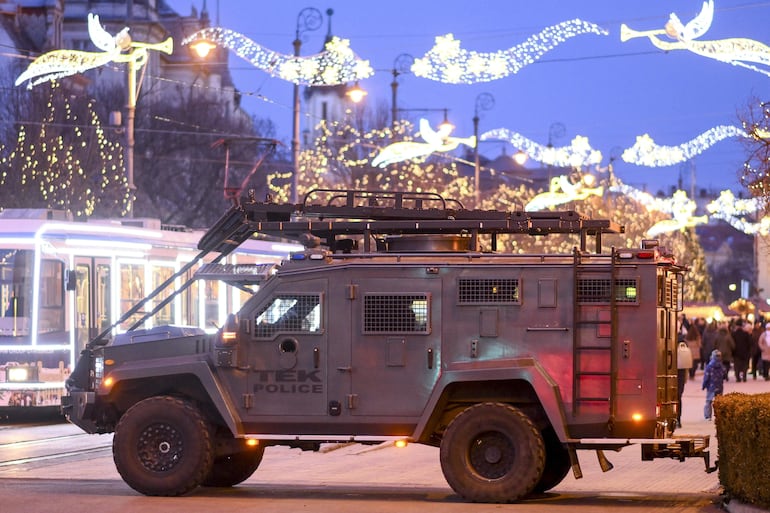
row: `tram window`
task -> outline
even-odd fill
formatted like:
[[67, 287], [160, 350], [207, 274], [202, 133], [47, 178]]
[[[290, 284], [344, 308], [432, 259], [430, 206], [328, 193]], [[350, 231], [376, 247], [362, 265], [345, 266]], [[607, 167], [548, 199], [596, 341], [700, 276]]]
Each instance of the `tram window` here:
[[111, 325], [112, 313], [111, 303], [112, 299], [111, 292], [111, 270], [109, 265], [105, 264], [97, 264], [96, 314], [99, 322], [99, 331], [103, 330]]
[[[144, 265], [140, 264], [121, 264], [120, 269], [120, 310], [119, 314], [122, 315], [129, 310], [144, 297]], [[124, 322], [121, 327], [125, 329], [129, 327], [141, 317], [141, 311]]]
[[60, 331], [64, 329], [64, 298], [63, 283], [64, 267], [62, 262], [53, 260], [42, 260], [41, 265], [39, 307], [39, 332], [45, 332]]
[[[164, 282], [170, 278], [174, 273], [174, 269], [166, 266], [152, 266], [152, 286], [153, 290], [160, 286]], [[158, 325], [173, 324], [174, 320], [173, 307], [173, 300], [161, 309], [156, 315], [154, 323]], [[153, 300], [157, 303], [164, 301], [167, 297], [171, 295], [173, 291], [173, 287], [167, 287]]]

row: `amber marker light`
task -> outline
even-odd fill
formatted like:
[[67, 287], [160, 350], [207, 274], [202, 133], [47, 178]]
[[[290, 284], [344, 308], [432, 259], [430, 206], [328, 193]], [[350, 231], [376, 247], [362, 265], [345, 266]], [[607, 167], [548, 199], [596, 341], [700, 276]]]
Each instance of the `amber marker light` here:
[[638, 422], [644, 419], [641, 413], [635, 413], [633, 414], [632, 415], [632, 419], [634, 422]]
[[404, 440], [403, 439], [395, 441], [394, 445], [398, 448], [405, 448], [408, 444], [407, 440]]
[[259, 440], [257, 439], [250, 438], [246, 440], [246, 445], [250, 447], [255, 447], [259, 445]]
[[111, 377], [106, 377], [102, 383], [102, 386], [105, 388], [109, 388], [113, 385], [114, 381], [114, 379], [110, 376]]

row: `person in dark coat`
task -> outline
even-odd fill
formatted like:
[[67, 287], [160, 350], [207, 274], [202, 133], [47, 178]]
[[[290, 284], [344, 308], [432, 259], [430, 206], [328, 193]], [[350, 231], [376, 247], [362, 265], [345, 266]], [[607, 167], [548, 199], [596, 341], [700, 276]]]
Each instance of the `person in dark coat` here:
[[732, 335], [734, 342], [733, 356], [734, 372], [737, 382], [746, 382], [749, 364], [752, 354], [752, 343], [751, 334], [747, 327], [751, 328], [751, 324], [747, 323], [742, 319], [738, 319], [735, 324], [735, 329]]
[[728, 381], [728, 375], [731, 365], [733, 351], [735, 347], [735, 343], [731, 335], [727, 325], [724, 322], [718, 329], [715, 341], [715, 349], [719, 351], [721, 355], [721, 360], [724, 367], [724, 380]]

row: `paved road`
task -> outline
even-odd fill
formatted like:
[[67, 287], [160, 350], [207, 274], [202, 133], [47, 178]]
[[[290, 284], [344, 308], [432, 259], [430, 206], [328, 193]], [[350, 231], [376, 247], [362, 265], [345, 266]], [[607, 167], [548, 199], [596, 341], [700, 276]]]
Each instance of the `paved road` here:
[[[518, 511], [596, 511], [614, 507], [641, 508], [645, 511], [720, 512], [718, 473], [706, 474], [702, 460], [641, 462], [639, 447], [633, 446], [607, 456], [616, 468], [603, 474], [592, 452], [579, 452], [584, 477], [578, 481], [570, 474], [560, 485], [544, 496], [516, 505], [465, 504], [448, 486], [441, 473], [437, 449], [413, 444], [401, 450], [389, 445], [376, 446], [348, 445], [328, 446], [324, 452], [314, 453], [278, 447], [268, 448], [259, 470], [241, 486], [227, 490], [200, 489], [190, 496], [170, 499], [142, 497], [122, 482], [113, 465], [110, 448], [111, 435], [81, 435], [74, 426], [64, 424], [31, 430], [0, 428], [0, 502], [3, 512], [28, 511], [36, 512], [109, 510], [113, 513], [124, 511], [208, 511], [226, 507], [229, 513], [255, 510], [254, 499], [259, 499], [258, 510], [262, 513], [277, 511], [329, 512], [394, 511], [496, 511], [502, 508]], [[699, 381], [689, 381], [685, 388], [682, 433], [712, 434], [712, 458], [716, 457], [714, 423], [702, 419], [704, 397]], [[48, 448], [51, 453], [61, 455], [45, 460], [23, 460], [20, 443], [35, 451], [48, 442], [29, 440], [35, 437], [42, 439], [54, 437], [56, 449]], [[727, 382], [726, 392], [756, 393], [770, 391], [770, 383], [760, 380], [743, 383]], [[75, 456], [66, 452], [90, 447], [89, 452]], [[65, 503], [78, 505], [66, 508]]]

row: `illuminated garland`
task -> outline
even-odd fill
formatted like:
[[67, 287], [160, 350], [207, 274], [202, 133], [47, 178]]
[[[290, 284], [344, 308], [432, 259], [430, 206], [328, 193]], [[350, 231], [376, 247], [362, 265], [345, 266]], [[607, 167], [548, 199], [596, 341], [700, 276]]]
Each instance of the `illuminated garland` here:
[[182, 44], [187, 45], [200, 41], [210, 42], [228, 49], [257, 68], [281, 79], [301, 85], [317, 86], [342, 84], [366, 78], [374, 74], [368, 60], [359, 59], [351, 49], [348, 40], [335, 37], [327, 43], [323, 52], [311, 56], [301, 57], [283, 54], [267, 49], [240, 33], [220, 27], [213, 27], [201, 30], [186, 38]]
[[689, 141], [677, 146], [661, 146], [656, 144], [648, 134], [637, 136], [635, 144], [623, 152], [622, 159], [628, 163], [652, 167], [662, 167], [684, 162], [701, 153], [718, 142], [730, 137], [743, 137], [747, 136], [746, 132], [739, 127], [726, 125], [720, 125], [709, 130]]
[[62, 77], [77, 74], [101, 66], [110, 62], [126, 62], [133, 61], [138, 69], [144, 65], [148, 57], [148, 50], [158, 50], [171, 55], [173, 47], [171, 37], [162, 43], [154, 44], [134, 42], [128, 34], [129, 28], [125, 27], [113, 37], [101, 26], [98, 15], [88, 14], [88, 29], [92, 42], [103, 52], [91, 52], [63, 49], [51, 51], [36, 58], [16, 80], [15, 85], [19, 85], [28, 80], [27, 89], [46, 81], [52, 81]]
[[529, 158], [547, 165], [578, 168], [589, 165], [598, 165], [602, 159], [601, 152], [592, 148], [587, 137], [577, 136], [573, 139], [570, 145], [557, 148], [539, 144], [514, 131], [504, 128], [500, 128], [485, 132], [480, 136], [480, 140], [499, 140], [508, 142], [516, 148], [524, 151]]
[[[770, 65], [770, 47], [757, 41], [744, 38], [733, 38], [710, 41], [699, 41], [695, 39], [706, 33], [712, 24], [714, 11], [713, 0], [703, 1], [703, 6], [701, 12], [687, 24], [683, 24], [675, 13], [671, 13], [668, 21], [663, 29], [643, 31], [639, 31], [629, 28], [626, 24], [621, 25], [621, 41], [624, 42], [634, 38], [647, 37], [653, 45], [666, 52], [679, 49], [688, 50], [698, 55], [739, 66], [770, 76], [770, 70], [759, 68], [753, 64]], [[670, 40], [662, 39], [658, 36], [667, 36]]]
[[486, 53], [466, 50], [460, 47], [460, 42], [451, 34], [435, 37], [435, 46], [421, 58], [415, 59], [411, 71], [417, 76], [437, 81], [456, 84], [460, 83], [471, 84], [479, 82], [487, 82], [503, 78], [516, 73], [524, 67], [536, 61], [553, 48], [570, 38], [583, 34], [591, 33], [599, 35], [608, 35], [607, 31], [595, 24], [576, 19], [547, 27], [539, 33], [531, 36], [524, 42], [509, 49]]
[[706, 208], [709, 213], [715, 218], [723, 220], [738, 230], [750, 235], [760, 234], [764, 236], [770, 234], [770, 217], [766, 216], [761, 218], [758, 222], [747, 221], [744, 216], [759, 213], [764, 205], [762, 198], [753, 198], [745, 199], [735, 197], [731, 190], [725, 190], [720, 193], [720, 197], [709, 203]]

